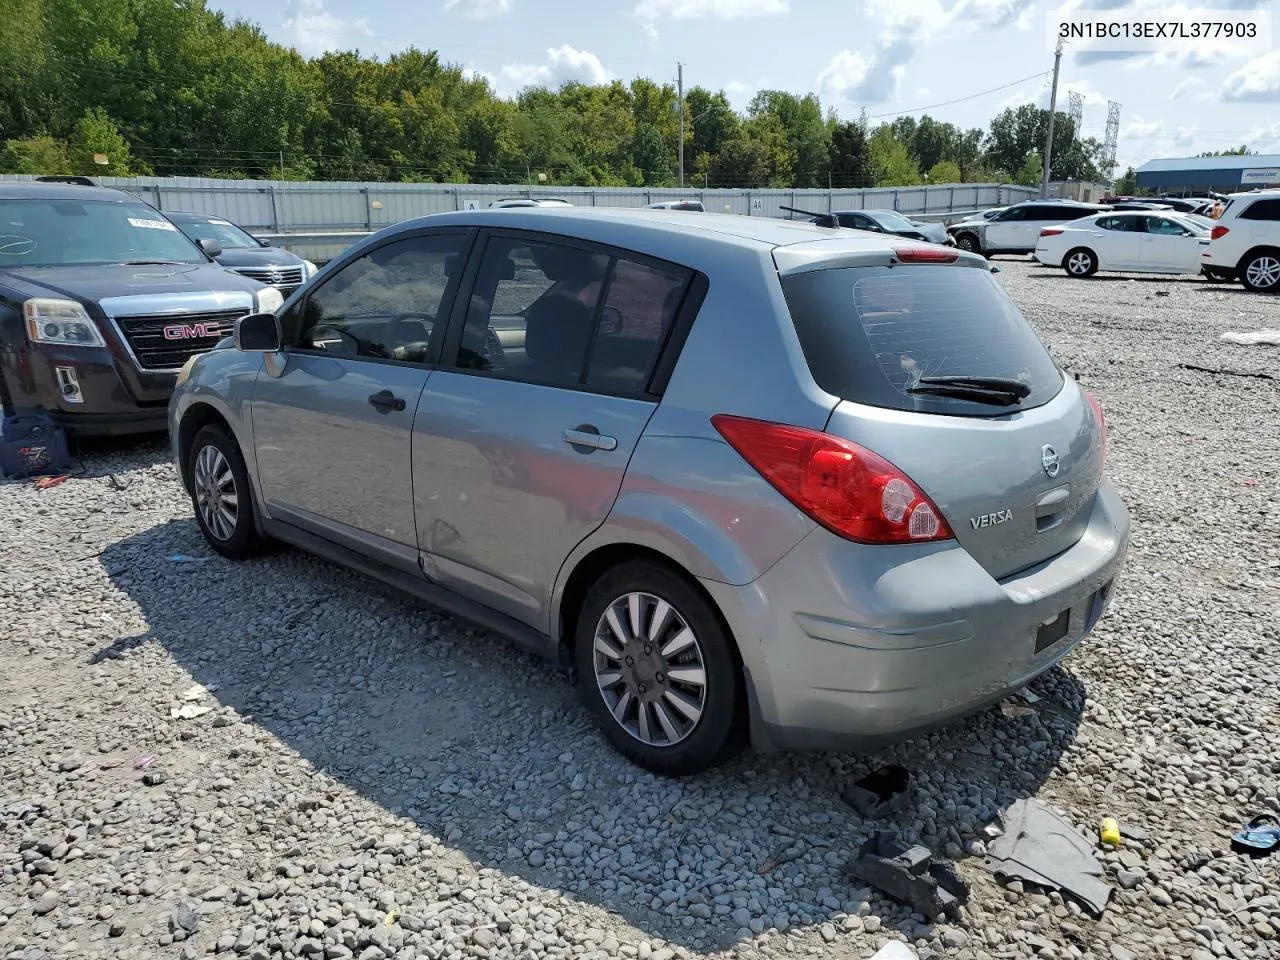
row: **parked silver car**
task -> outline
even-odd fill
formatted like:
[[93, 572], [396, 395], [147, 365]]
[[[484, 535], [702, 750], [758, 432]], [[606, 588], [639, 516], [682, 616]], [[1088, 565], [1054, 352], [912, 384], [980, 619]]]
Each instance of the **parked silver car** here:
[[756, 748], [834, 748], [894, 740], [975, 711], [1045, 671], [1081, 641], [1105, 611], [1128, 544], [1129, 514], [1104, 472], [1104, 425], [1099, 405], [1059, 369], [979, 256], [920, 242], [764, 218], [638, 210], [547, 209], [448, 213], [406, 222], [363, 240], [273, 313], [241, 319], [231, 342], [187, 365], [169, 411], [173, 455], [212, 549], [240, 559], [272, 537], [347, 565], [575, 666], [586, 702], [615, 746], [639, 765], [670, 776], [699, 772], [750, 737]]

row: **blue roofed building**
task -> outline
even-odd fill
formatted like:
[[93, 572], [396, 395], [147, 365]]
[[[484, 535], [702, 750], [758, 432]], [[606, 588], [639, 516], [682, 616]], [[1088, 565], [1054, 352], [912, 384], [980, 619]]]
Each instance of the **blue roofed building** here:
[[1186, 196], [1201, 196], [1210, 191], [1225, 193], [1280, 186], [1280, 154], [1267, 155], [1195, 157], [1151, 160], [1136, 169], [1137, 189]]

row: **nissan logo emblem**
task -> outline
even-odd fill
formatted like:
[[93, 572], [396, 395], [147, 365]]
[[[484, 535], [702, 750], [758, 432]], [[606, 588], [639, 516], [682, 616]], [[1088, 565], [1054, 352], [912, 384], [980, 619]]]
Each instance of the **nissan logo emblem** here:
[[1047, 444], [1042, 447], [1041, 460], [1042, 467], [1047, 476], [1052, 479], [1056, 477], [1060, 471], [1060, 462], [1058, 454], [1052, 446]]

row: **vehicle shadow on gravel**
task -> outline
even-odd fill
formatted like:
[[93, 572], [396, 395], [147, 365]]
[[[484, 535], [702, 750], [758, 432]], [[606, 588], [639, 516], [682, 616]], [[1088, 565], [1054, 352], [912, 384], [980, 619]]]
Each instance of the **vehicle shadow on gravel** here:
[[[171, 521], [112, 545], [99, 558], [112, 583], [138, 605], [150, 629], [91, 653], [98, 664], [150, 643], [160, 644], [222, 707], [211, 714], [187, 720], [162, 717], [171, 737], [189, 739], [225, 776], [240, 777], [232, 748], [246, 739], [245, 724], [254, 724], [281, 742], [271, 759], [283, 791], [324, 796], [326, 775], [388, 811], [381, 830], [394, 830], [394, 817], [410, 819], [446, 847], [472, 862], [603, 908], [652, 936], [696, 950], [725, 949], [750, 931], [830, 925], [822, 934], [883, 926], [914, 935], [923, 919], [873, 894], [843, 873], [848, 860], [877, 827], [954, 856], [981, 837], [981, 827], [1013, 799], [1035, 793], [1076, 738], [1085, 700], [1083, 684], [1059, 667], [1033, 684], [1040, 699], [1029, 713], [1010, 717], [996, 707], [948, 730], [893, 747], [878, 755], [745, 755], [701, 777], [680, 781], [659, 780], [621, 760], [594, 729], [566, 675], [480, 630], [395, 595], [334, 565], [285, 549], [239, 565], [210, 554], [192, 521]], [[907, 810], [890, 821], [866, 821], [841, 799], [844, 788], [875, 767], [892, 761], [911, 771]], [[352, 856], [350, 833], [300, 835], [304, 870]], [[990, 883], [973, 862], [961, 870], [977, 884]], [[288, 751], [310, 762], [307, 771]]]

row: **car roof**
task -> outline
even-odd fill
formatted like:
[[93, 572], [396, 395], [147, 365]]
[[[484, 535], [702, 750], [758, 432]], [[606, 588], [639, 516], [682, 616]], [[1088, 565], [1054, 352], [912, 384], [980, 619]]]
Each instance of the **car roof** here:
[[717, 213], [709, 213], [693, 220], [677, 211], [641, 208], [529, 207], [525, 208], [496, 208], [435, 214], [401, 223], [396, 230], [451, 225], [522, 229], [547, 232], [626, 248], [640, 237], [660, 241], [664, 236], [691, 239], [711, 245], [746, 246], [764, 250], [776, 247], [841, 237], [846, 241], [864, 245], [868, 251], [887, 248], [891, 241], [871, 235], [865, 237], [853, 231], [818, 226], [807, 221]]
[[165, 211], [165, 216], [172, 221], [177, 222], [200, 222], [219, 221], [231, 224], [234, 222], [221, 215], [186, 211]]
[[20, 181], [0, 181], [0, 199], [43, 200], [60, 200], [65, 199], [107, 202], [142, 202], [130, 194], [109, 188], [54, 182]]

